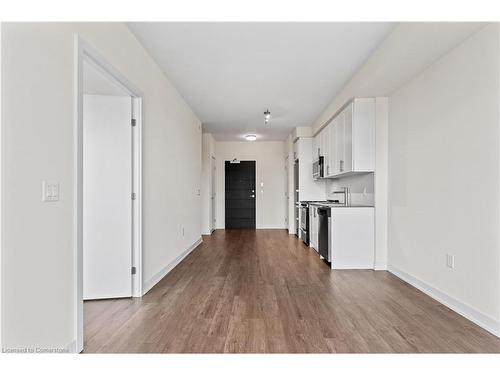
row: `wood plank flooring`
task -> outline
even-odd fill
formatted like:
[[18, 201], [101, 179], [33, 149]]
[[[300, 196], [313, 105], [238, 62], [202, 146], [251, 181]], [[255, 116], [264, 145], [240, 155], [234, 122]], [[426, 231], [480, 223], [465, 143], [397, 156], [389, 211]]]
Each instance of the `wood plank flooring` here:
[[127, 353], [404, 353], [427, 353], [500, 352], [500, 340], [386, 271], [332, 271], [322, 262], [314, 251], [308, 248], [294, 236], [290, 236], [283, 230], [218, 230], [211, 236], [205, 236], [203, 243], [142, 298], [90, 301], [84, 304], [85, 328], [84, 352]]

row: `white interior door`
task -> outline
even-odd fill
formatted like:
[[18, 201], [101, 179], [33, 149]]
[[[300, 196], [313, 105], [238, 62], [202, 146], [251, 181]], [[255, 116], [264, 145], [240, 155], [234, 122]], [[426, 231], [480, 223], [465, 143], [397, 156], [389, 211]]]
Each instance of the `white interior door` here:
[[211, 231], [214, 231], [216, 228], [216, 160], [212, 156], [211, 161], [212, 165], [211, 166]]
[[83, 295], [84, 299], [93, 299], [127, 297], [132, 296], [132, 277], [131, 273], [132, 257], [132, 133], [131, 125], [132, 107], [132, 97], [100, 95], [85, 95], [83, 106]]

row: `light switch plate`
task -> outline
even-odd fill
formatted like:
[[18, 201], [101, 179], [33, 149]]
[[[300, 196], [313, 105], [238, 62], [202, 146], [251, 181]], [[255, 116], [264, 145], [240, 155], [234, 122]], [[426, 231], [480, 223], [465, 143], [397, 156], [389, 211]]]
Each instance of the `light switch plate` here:
[[455, 267], [455, 259], [454, 255], [448, 254], [447, 253], [446, 259], [447, 267], [451, 269], [454, 269]]
[[42, 201], [45, 202], [52, 202], [59, 201], [59, 182], [42, 181]]

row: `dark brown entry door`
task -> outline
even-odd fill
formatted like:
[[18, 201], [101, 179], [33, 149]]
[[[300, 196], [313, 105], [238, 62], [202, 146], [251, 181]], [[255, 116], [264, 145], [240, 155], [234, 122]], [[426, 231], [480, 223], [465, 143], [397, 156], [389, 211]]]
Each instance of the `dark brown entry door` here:
[[256, 168], [255, 161], [241, 161], [237, 163], [226, 161], [225, 164], [225, 229], [247, 228], [251, 228], [255, 229], [256, 225], [255, 220], [255, 199], [256, 195], [255, 176]]

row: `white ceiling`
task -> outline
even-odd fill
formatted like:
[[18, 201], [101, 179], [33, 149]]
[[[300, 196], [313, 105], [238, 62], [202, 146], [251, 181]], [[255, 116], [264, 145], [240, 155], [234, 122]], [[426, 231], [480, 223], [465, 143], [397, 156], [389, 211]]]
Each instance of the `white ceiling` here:
[[[212, 132], [217, 140], [242, 140], [245, 134], [256, 134], [259, 140], [283, 140], [296, 126], [310, 126], [349, 79], [394, 27], [391, 23], [163, 23], [128, 23], [129, 27], [157, 62], [203, 123], [203, 132]], [[267, 107], [271, 111], [272, 117], [269, 125], [264, 125], [263, 112]]]

